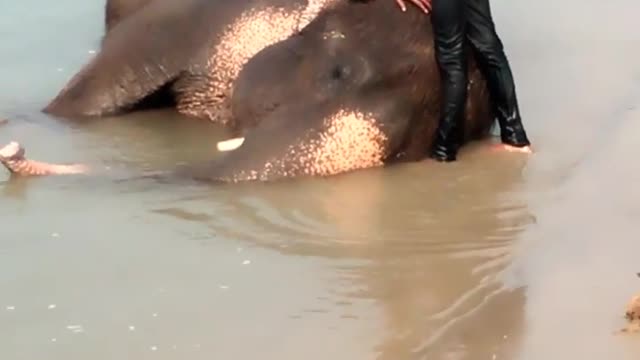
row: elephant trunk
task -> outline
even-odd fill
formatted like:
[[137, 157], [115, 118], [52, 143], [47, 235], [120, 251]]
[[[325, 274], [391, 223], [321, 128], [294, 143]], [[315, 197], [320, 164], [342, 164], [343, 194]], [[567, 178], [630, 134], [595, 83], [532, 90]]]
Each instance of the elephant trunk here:
[[0, 162], [13, 174], [24, 176], [66, 175], [67, 174], [79, 174], [86, 173], [88, 169], [82, 165], [66, 165], [52, 164], [41, 162], [33, 161], [25, 158], [25, 151], [23, 147], [16, 142], [12, 142], [0, 149]]

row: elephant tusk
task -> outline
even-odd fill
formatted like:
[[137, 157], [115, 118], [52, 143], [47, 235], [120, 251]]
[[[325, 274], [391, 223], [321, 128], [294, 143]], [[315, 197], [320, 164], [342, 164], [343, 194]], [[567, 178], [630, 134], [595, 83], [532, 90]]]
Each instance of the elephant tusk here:
[[239, 138], [228, 139], [230, 140], [221, 141], [217, 143], [217, 149], [222, 152], [230, 151], [238, 149], [244, 142], [245, 138], [243, 137], [237, 137]]

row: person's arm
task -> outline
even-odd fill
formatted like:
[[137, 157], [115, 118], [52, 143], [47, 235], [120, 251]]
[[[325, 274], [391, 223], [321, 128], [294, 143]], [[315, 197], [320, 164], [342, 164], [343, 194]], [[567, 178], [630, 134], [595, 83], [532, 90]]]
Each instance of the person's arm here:
[[[431, 0], [406, 0], [412, 3], [421, 9], [424, 13], [428, 14], [431, 9]], [[406, 7], [405, 0], [395, 0], [399, 7], [400, 7], [402, 11], [406, 11]]]

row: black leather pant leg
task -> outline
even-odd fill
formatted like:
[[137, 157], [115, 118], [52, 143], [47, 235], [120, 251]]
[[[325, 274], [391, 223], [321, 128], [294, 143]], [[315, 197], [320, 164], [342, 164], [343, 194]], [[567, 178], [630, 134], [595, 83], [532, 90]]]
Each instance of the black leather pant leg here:
[[465, 0], [433, 0], [432, 7], [432, 22], [435, 40], [435, 53], [441, 74], [442, 86], [442, 97], [441, 114], [431, 157], [441, 161], [454, 161], [459, 147], [459, 138], [460, 126], [463, 119], [467, 93], [467, 65], [465, 51]]
[[518, 104], [513, 76], [506, 56], [503, 49], [503, 45], [496, 32], [490, 9], [489, 0], [466, 0], [467, 36], [475, 52], [479, 67], [487, 80], [493, 109], [498, 121], [501, 131], [502, 142], [513, 146], [526, 146], [530, 144], [523, 126]]

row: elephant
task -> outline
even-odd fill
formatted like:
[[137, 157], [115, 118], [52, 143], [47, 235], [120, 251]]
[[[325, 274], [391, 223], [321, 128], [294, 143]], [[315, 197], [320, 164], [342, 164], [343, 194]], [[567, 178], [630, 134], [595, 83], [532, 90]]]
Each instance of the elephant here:
[[105, 33], [100, 51], [77, 73], [43, 109], [46, 114], [69, 119], [84, 119], [120, 115], [128, 112], [151, 107], [175, 107], [179, 113], [196, 118], [206, 119], [231, 128], [241, 128], [242, 124], [233, 124], [229, 109], [229, 101], [233, 83], [238, 72], [248, 59], [266, 46], [286, 38], [306, 25], [322, 9], [338, 1], [336, 0], [108, 0], [105, 11]]
[[128, 17], [142, 8], [153, 0], [107, 0], [105, 6], [105, 35], [109, 33], [112, 29], [124, 19]]
[[[267, 46], [252, 56], [238, 72], [230, 102], [235, 122], [247, 124], [225, 154], [204, 164], [189, 165], [159, 176], [175, 176], [215, 183], [234, 183], [250, 181], [272, 181], [304, 177], [324, 177], [370, 168], [386, 166], [401, 162], [415, 162], [424, 158], [433, 140], [437, 126], [441, 104], [440, 81], [429, 17], [418, 10], [399, 11], [392, 0], [353, 1], [340, 1], [322, 10], [309, 24], [291, 36]], [[474, 60], [473, 53], [468, 53], [469, 89], [464, 119], [459, 130], [459, 140], [461, 144], [487, 137], [495, 121], [490, 105], [487, 85]], [[10, 170], [24, 175], [37, 174], [39, 168], [47, 174], [77, 173], [74, 168], [64, 168], [60, 171], [42, 165], [30, 166], [19, 144], [12, 144], [0, 151], [0, 159]]]

